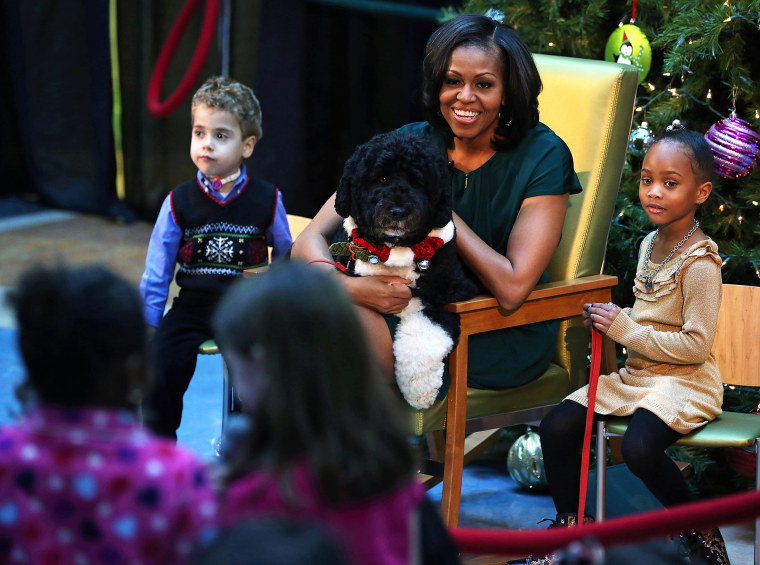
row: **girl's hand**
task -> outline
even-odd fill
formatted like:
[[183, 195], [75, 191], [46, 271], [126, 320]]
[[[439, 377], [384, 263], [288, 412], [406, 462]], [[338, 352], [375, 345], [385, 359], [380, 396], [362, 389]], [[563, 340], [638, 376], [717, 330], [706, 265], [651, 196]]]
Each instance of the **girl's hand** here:
[[411, 291], [408, 286], [413, 281], [394, 276], [374, 276], [352, 277], [342, 275], [341, 280], [351, 295], [355, 303], [383, 314], [399, 314], [408, 304], [411, 298]]
[[599, 331], [606, 334], [615, 319], [620, 312], [619, 307], [611, 303], [596, 303], [584, 304], [582, 314], [585, 326], [590, 326]]

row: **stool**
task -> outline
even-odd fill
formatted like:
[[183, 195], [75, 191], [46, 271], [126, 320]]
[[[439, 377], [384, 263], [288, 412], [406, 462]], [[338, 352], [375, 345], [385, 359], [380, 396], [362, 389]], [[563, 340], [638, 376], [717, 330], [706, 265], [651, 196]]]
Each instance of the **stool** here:
[[[223, 378], [223, 387], [222, 428], [220, 437], [216, 443], [216, 454], [220, 454], [222, 439], [226, 431], [229, 416], [233, 411], [237, 409], [233, 390], [229, 378], [227, 366], [222, 356]], [[218, 346], [214, 339], [205, 340], [199, 347], [198, 352], [201, 355], [212, 355], [221, 354]]]

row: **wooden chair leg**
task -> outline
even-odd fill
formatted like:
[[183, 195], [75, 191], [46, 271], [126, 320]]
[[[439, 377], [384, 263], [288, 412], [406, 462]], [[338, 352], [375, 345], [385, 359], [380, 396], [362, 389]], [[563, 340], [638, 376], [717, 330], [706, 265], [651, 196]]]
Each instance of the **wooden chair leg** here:
[[451, 384], [447, 409], [446, 442], [444, 464], [444, 474], [441, 507], [441, 516], [444, 523], [447, 527], [456, 527], [458, 523], [459, 510], [461, 498], [462, 475], [464, 462], [467, 387], [466, 378], [461, 378], [466, 374], [468, 358], [468, 336], [463, 333], [460, 337], [459, 343], [450, 356], [450, 362]]
[[501, 428], [480, 431], [472, 433], [466, 437], [465, 442], [463, 461], [465, 465], [472, 461], [490, 446], [498, 440], [501, 434]]

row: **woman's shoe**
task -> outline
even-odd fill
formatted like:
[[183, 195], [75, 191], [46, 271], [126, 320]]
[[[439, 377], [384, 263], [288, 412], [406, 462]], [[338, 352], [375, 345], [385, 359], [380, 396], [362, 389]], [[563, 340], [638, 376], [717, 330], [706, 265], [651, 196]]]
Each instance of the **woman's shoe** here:
[[[543, 556], [528, 556], [524, 559], [508, 561], [506, 565], [554, 565], [559, 563], [559, 559], [558, 554], [553, 553]], [[567, 527], [576, 526], [578, 521], [577, 517], [577, 513], [558, 513], [555, 520], [547, 519], [543, 520], [539, 523], [546, 521], [551, 522], [548, 528]], [[586, 515], [583, 520], [583, 524], [594, 523], [594, 518], [590, 516]]]
[[730, 565], [725, 543], [720, 532], [716, 527], [707, 531], [690, 533], [681, 535], [681, 541], [693, 565]]

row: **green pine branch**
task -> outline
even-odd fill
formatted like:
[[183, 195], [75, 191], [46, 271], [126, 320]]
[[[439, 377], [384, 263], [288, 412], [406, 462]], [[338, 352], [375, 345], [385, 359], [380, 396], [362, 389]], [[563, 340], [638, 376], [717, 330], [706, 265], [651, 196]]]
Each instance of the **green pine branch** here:
[[[645, 122], [656, 136], [676, 118], [696, 131], [704, 134], [717, 121], [728, 117], [732, 110], [758, 132], [760, 124], [760, 59], [754, 55], [760, 51], [760, 0], [711, 1], [691, 0], [638, 0], [635, 24], [646, 34], [652, 47], [652, 65], [645, 83], [638, 87], [634, 128]], [[618, 25], [629, 22], [632, 15], [632, 1], [612, 0], [469, 0], [447, 11], [447, 18], [461, 12], [491, 13], [518, 30], [534, 52], [602, 60], [608, 37]], [[705, 232], [716, 240], [724, 260], [723, 280], [730, 283], [760, 285], [760, 255], [760, 171], [759, 167], [740, 179], [727, 179], [714, 175], [712, 197], [699, 209], [698, 216]], [[638, 245], [645, 234], [652, 229], [638, 202], [638, 172], [642, 159], [629, 153], [611, 227], [604, 270], [621, 278], [619, 304], [628, 301], [637, 260]]]

